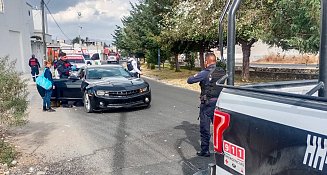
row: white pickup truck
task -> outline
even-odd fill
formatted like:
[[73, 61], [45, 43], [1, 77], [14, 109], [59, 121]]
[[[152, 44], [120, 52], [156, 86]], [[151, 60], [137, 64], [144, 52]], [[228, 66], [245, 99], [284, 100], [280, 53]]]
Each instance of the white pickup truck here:
[[[256, 175], [270, 174], [279, 175], [302, 175], [327, 174], [327, 98], [298, 94], [303, 92], [307, 87], [314, 86], [312, 81], [305, 81], [297, 83], [291, 82], [291, 83], [259, 85], [244, 87], [225, 86], [219, 97], [214, 119], [214, 147], [216, 152], [215, 157], [216, 164], [215, 166], [217, 175], [245, 174]], [[288, 92], [295, 89], [299, 91], [292, 93]]]
[[[327, 0], [322, 0], [321, 41], [320, 47], [319, 76], [319, 80], [288, 82], [280, 82], [239, 87], [234, 87], [235, 57], [235, 14], [242, 0], [234, 0], [230, 8], [228, 15], [227, 75], [218, 82], [217, 85], [227, 78], [227, 85], [222, 85], [223, 89], [219, 96], [214, 114], [213, 140], [215, 155], [215, 163], [210, 165], [207, 172], [199, 172], [196, 174], [225, 175], [327, 175], [327, 57]], [[230, 1], [228, 1], [222, 16], [226, 14]], [[220, 39], [222, 39], [222, 32], [220, 32]]]

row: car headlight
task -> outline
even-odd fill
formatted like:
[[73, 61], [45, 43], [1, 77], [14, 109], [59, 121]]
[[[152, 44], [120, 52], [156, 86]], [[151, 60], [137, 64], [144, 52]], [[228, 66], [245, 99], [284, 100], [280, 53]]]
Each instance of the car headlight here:
[[146, 92], [148, 91], [148, 87], [147, 87], [140, 89], [140, 91], [141, 93]]
[[100, 96], [104, 96], [106, 92], [102, 90], [98, 90], [97, 89], [96, 94]]

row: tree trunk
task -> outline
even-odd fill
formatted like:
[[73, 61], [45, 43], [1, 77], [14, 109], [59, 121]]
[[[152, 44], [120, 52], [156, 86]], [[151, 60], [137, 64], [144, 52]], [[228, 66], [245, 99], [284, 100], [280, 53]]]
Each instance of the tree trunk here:
[[202, 47], [199, 53], [200, 55], [199, 56], [201, 69], [202, 69], [206, 68], [204, 66], [204, 51]]
[[175, 54], [175, 70], [176, 72], [180, 72], [180, 66], [178, 60], [178, 54]]
[[250, 63], [251, 50], [252, 46], [257, 40], [253, 38], [249, 41], [243, 40], [242, 39], [238, 39], [238, 42], [241, 44], [243, 56], [242, 76], [242, 81], [244, 81], [248, 82], [250, 77], [249, 67]]
[[242, 74], [242, 81], [244, 81], [248, 82], [250, 77], [249, 66], [250, 61], [251, 49], [252, 45], [248, 45], [248, 43], [240, 45], [242, 46], [243, 59]]

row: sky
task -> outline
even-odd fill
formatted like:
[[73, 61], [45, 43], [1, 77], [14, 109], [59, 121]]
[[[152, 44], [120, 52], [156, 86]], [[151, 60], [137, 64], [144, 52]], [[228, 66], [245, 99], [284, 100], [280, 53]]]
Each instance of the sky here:
[[[121, 26], [122, 25], [121, 21], [122, 17], [127, 16], [131, 7], [130, 3], [137, 3], [139, 0], [44, 0], [56, 21], [62, 29], [66, 36], [61, 32], [50, 15], [47, 16], [48, 22], [48, 26], [49, 34], [51, 34], [53, 39], [63, 39], [67, 40], [67, 38], [72, 39], [76, 37], [81, 33], [81, 38], [87, 38], [104, 41], [108, 44], [111, 44], [112, 39], [112, 35], [117, 25]], [[40, 7], [40, 0], [29, 0], [30, 3], [35, 6]], [[78, 12], [81, 12], [81, 17], [82, 18], [78, 19]], [[81, 31], [79, 26], [82, 27]]]

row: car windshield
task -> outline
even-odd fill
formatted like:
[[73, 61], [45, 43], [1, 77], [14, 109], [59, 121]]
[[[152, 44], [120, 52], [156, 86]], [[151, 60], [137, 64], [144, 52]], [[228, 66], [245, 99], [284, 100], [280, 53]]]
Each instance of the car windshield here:
[[85, 60], [91, 60], [91, 59], [90, 55], [85, 54], [83, 55]]
[[109, 56], [116, 56], [116, 53], [110, 53]]
[[131, 74], [122, 67], [99, 67], [97, 68], [89, 68], [87, 72], [87, 79], [100, 79], [110, 77], [121, 77], [130, 78], [131, 76]]

